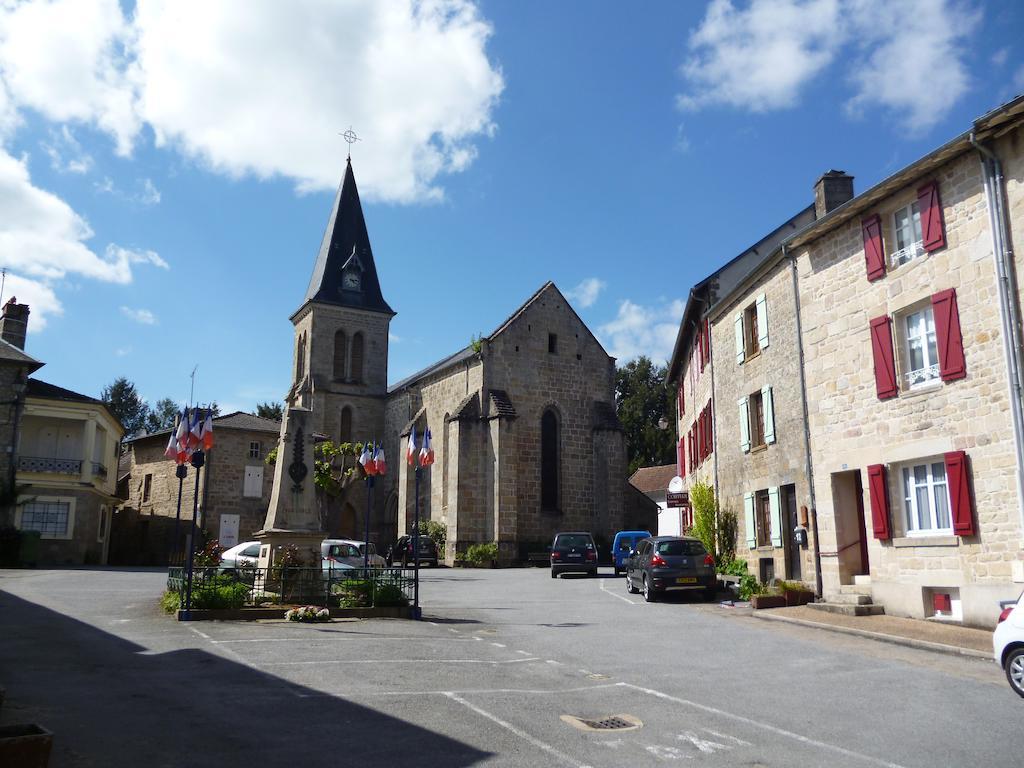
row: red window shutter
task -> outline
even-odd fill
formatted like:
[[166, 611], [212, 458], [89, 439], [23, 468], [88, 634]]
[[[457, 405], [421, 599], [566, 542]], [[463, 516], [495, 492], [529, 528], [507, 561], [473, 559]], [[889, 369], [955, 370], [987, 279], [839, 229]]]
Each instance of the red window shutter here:
[[882, 540], [887, 540], [891, 538], [889, 502], [885, 465], [877, 464], [868, 467], [869, 491], [874, 538]]
[[678, 391], [678, 398], [680, 415], [685, 414], [685, 379], [681, 377], [679, 386]]
[[698, 459], [700, 463], [703, 463], [704, 457], [704, 425], [703, 414], [699, 414], [697, 422]]
[[685, 455], [685, 447], [684, 438], [680, 437], [677, 444], [677, 475], [684, 477], [686, 476]]
[[708, 454], [711, 455], [714, 449], [714, 435], [712, 413], [712, 406], [710, 402], [707, 407], [708, 443]]
[[884, 276], [886, 271], [882, 237], [881, 217], [876, 214], [862, 220], [862, 231], [868, 281], [874, 281]]
[[932, 181], [918, 189], [918, 203], [920, 212], [923, 244], [924, 251], [931, 252], [946, 246], [944, 227], [944, 220], [937, 181]]
[[973, 501], [970, 488], [967, 457], [965, 451], [957, 451], [944, 454], [948, 493], [949, 491], [952, 521], [954, 533], [960, 536], [974, 536], [975, 532]]
[[872, 351], [876, 384], [876, 391], [878, 398], [883, 400], [895, 397], [898, 393], [895, 370], [891, 321], [888, 314], [871, 320], [870, 324]]
[[932, 295], [932, 302], [939, 357], [940, 376], [944, 382], [966, 377], [966, 368], [961, 329], [955, 289], [949, 289]]

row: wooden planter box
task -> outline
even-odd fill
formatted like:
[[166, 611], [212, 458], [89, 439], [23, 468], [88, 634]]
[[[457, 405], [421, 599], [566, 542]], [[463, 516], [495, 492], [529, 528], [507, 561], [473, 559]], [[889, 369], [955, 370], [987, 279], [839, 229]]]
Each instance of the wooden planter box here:
[[47, 768], [52, 745], [52, 733], [35, 724], [0, 725], [0, 766], [7, 768]]
[[786, 607], [797, 606], [802, 606], [814, 601], [815, 596], [813, 592], [808, 590], [789, 590], [784, 593]]
[[754, 609], [764, 609], [785, 607], [787, 604], [785, 595], [756, 595], [751, 598], [751, 604]]

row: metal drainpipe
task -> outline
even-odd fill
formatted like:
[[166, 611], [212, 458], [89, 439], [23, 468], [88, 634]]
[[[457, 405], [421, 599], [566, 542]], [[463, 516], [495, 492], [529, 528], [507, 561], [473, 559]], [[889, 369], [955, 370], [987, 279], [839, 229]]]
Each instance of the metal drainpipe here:
[[1024, 526], [1024, 405], [1022, 401], [1024, 390], [1021, 361], [1024, 355], [1012, 251], [1010, 244], [1007, 215], [1004, 203], [1003, 171], [998, 157], [988, 148], [979, 142], [973, 130], [969, 138], [971, 144], [979, 154], [982, 168], [994, 255], [997, 271], [997, 282], [1005, 352], [1009, 378], [1011, 409], [1017, 458], [1018, 511]]
[[804, 351], [802, 337], [801, 309], [798, 276], [796, 261], [789, 253], [784, 243], [782, 249], [783, 257], [789, 259], [793, 284], [797, 337], [799, 356], [799, 367], [806, 463], [809, 491], [811, 520], [813, 524], [816, 595], [820, 599], [823, 595], [823, 580], [821, 570], [821, 559], [818, 532], [812, 456], [811, 452], [806, 383], [804, 369]]

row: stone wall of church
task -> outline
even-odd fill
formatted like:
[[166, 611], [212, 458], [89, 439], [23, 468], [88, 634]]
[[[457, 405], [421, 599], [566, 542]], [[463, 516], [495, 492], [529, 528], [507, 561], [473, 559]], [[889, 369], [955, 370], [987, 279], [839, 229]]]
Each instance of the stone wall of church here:
[[[590, 530], [596, 535], [610, 538], [623, 522], [622, 484], [625, 480], [625, 453], [621, 431], [595, 432], [595, 402], [614, 404], [614, 360], [610, 358], [553, 285], [548, 286], [484, 346], [486, 387], [505, 390], [516, 410], [516, 418], [507, 435], [512, 441], [505, 470], [515, 475], [515, 482], [500, 481], [512, 494], [503, 493], [499, 515], [515, 509], [515, 539], [520, 550], [546, 546], [555, 532], [570, 529]], [[553, 512], [541, 510], [541, 418], [547, 409], [553, 409], [559, 422], [559, 509]]]

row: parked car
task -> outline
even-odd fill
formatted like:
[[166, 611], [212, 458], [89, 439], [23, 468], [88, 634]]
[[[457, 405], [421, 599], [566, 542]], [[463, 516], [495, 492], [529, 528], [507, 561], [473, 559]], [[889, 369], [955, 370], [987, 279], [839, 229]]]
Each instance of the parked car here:
[[[356, 568], [363, 568], [365, 562], [364, 553], [366, 542], [354, 540], [340, 539], [325, 539], [321, 544], [322, 559], [333, 559]], [[384, 567], [385, 559], [376, 552], [374, 542], [369, 542], [369, 567]]]
[[559, 574], [569, 572], [582, 572], [596, 577], [598, 566], [598, 551], [592, 535], [588, 532], [560, 532], [555, 535], [552, 545], [550, 557], [551, 567], [551, 578], [556, 578]]
[[693, 591], [702, 590], [706, 599], [714, 600], [717, 590], [717, 579], [713, 558], [706, 550], [700, 540], [692, 537], [658, 536], [642, 540], [626, 562], [626, 588], [631, 595], [641, 591], [647, 603], [656, 600], [659, 595], [671, 591]]
[[1018, 695], [1024, 697], [1024, 592], [1017, 600], [999, 604], [1003, 608], [993, 635], [994, 657], [996, 661], [1004, 670], [1010, 686]]
[[[404, 568], [414, 561], [415, 556], [412, 536], [407, 535], [400, 538], [389, 550], [386, 556], [387, 565], [391, 566], [400, 563]], [[421, 563], [426, 562], [435, 568], [438, 564], [438, 554], [435, 542], [429, 536], [421, 535], [418, 538], [418, 556]]]
[[651, 537], [650, 531], [620, 531], [615, 534], [612, 546], [612, 553], [614, 572], [616, 576], [623, 572], [625, 568], [625, 563], [632, 551], [636, 548], [636, 544], [643, 539]]
[[237, 575], [240, 568], [257, 568], [261, 543], [257, 541], [247, 541], [236, 545], [224, 551], [221, 555], [219, 568], [220, 572], [230, 575]]

